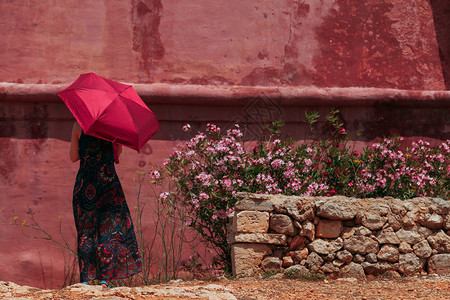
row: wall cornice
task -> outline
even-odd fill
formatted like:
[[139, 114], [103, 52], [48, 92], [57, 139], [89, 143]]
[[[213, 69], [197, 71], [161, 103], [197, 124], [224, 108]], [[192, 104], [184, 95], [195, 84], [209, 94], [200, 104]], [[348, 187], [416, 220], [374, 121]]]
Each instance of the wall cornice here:
[[[154, 84], [133, 84], [134, 89], [147, 103], [158, 104], [182, 104], [224, 106], [245, 106], [255, 98], [269, 98], [282, 106], [344, 106], [363, 107], [387, 104], [395, 106], [416, 107], [450, 107], [450, 91], [429, 91], [350, 87], [350, 88], [287, 87], [232, 86], [190, 85], [179, 85], [156, 83]], [[61, 101], [57, 95], [58, 92], [68, 86], [68, 84], [34, 84], [0, 83], [0, 101], [25, 102], [57, 102]]]

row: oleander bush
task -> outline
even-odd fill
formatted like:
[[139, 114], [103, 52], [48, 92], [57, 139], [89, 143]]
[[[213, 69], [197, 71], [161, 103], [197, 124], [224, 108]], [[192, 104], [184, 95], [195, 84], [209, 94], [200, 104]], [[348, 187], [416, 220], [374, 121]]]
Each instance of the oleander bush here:
[[[159, 194], [160, 201], [171, 203], [173, 207], [187, 209], [189, 213], [187, 223], [191, 227], [196, 230], [207, 244], [218, 252], [214, 262], [228, 273], [231, 267], [230, 247], [227, 240], [228, 232], [228, 215], [233, 211], [237, 192], [296, 195], [301, 196], [332, 196], [337, 194], [356, 198], [379, 197], [389, 196], [402, 199], [427, 196], [448, 199], [450, 170], [449, 164], [450, 144], [448, 140], [435, 147], [420, 139], [406, 146], [402, 137], [384, 138], [364, 148], [361, 153], [356, 152], [350, 145], [346, 130], [338, 117], [338, 110], [333, 109], [326, 117], [330, 129], [330, 139], [317, 139], [307, 143], [278, 138], [283, 122], [275, 122], [265, 127], [260, 139], [250, 151], [244, 150], [242, 139], [243, 135], [238, 124], [224, 132], [215, 124], [207, 124], [206, 131], [196, 133], [185, 145], [183, 149], [173, 152], [165, 162], [163, 167], [149, 172], [153, 182], [157, 184], [171, 182], [173, 189]], [[313, 127], [319, 116], [318, 113], [313, 112], [305, 114], [309, 125]], [[191, 127], [187, 124], [182, 129], [187, 132], [191, 132]]]

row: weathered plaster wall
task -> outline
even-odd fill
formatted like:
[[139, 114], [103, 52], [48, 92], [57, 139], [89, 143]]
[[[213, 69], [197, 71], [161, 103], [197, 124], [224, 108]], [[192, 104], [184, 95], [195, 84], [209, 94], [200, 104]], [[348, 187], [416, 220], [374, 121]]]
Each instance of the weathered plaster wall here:
[[[92, 71], [109, 78], [136, 83], [164, 82], [178, 84], [247, 85], [285, 85], [289, 86], [312, 85], [323, 87], [349, 87], [353, 86], [425, 90], [444, 90], [445, 86], [442, 67], [448, 68], [448, 40], [445, 27], [441, 25], [448, 13], [445, 2], [422, 0], [395, 0], [377, 1], [341, 0], [231, 1], [203, 0], [195, 1], [153, 0], [107, 1], [1, 1], [0, 6], [0, 31], [3, 37], [0, 43], [0, 81], [32, 83], [71, 83], [78, 74]], [[435, 28], [433, 20], [435, 14], [439, 27]]]

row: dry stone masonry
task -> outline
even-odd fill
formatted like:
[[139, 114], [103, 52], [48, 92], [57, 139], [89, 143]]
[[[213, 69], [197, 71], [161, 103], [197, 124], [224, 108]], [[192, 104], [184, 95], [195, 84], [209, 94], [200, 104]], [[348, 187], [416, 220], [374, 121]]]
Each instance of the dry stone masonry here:
[[229, 240], [232, 248], [233, 275], [238, 278], [258, 276], [266, 272], [281, 272], [295, 269], [306, 272], [321, 273], [338, 277], [351, 277], [364, 279], [368, 275], [376, 276], [386, 273], [392, 276], [408, 276], [418, 274], [450, 274], [450, 201], [434, 198], [416, 198], [403, 201], [395, 198], [359, 199], [336, 196], [332, 197], [304, 197], [239, 193], [241, 200], [236, 203]]

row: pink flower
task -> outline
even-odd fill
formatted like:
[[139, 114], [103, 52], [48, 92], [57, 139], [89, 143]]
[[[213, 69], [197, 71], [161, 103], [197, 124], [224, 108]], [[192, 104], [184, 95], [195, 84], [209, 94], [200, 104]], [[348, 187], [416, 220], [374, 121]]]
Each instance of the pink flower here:
[[206, 186], [210, 186], [213, 176], [204, 172], [202, 172], [194, 178], [200, 181], [201, 181], [202, 185]]
[[207, 126], [206, 132], [207, 131], [211, 133], [220, 133], [220, 131], [221, 129], [215, 125], [210, 123], [208, 123]]
[[154, 171], [149, 174], [151, 180], [156, 180], [160, 178], [160, 173], [156, 170]]
[[199, 194], [199, 200], [204, 200], [209, 199], [209, 197], [205, 192], [204, 194], [203, 192]]
[[232, 190], [233, 186], [232, 188], [232, 181], [228, 178], [224, 178], [221, 180], [221, 184], [228, 190]]
[[191, 129], [191, 125], [189, 124], [185, 124], [187, 125], [184, 125], [182, 129], [184, 129], [182, 130], [186, 132], [189, 131]]
[[345, 128], [341, 128], [340, 133], [346, 133], [346, 132]]
[[162, 200], [166, 200], [168, 198], [169, 194], [169, 192], [164, 192], [162, 193], [161, 193], [159, 197], [161, 201]]
[[348, 185], [350, 187], [352, 187], [354, 185], [353, 182], [349, 182]]
[[290, 178], [295, 175], [295, 171], [293, 169], [290, 169], [286, 170], [283, 174], [285, 178]]
[[282, 160], [280, 159], [276, 159], [272, 161], [271, 165], [274, 169], [278, 169], [281, 166], [285, 164], [286, 163]]
[[194, 208], [199, 206], [199, 199], [193, 198], [191, 201], [191, 202], [194, 207]]
[[304, 159], [305, 165], [309, 167], [310, 166], [312, 165], [312, 160], [308, 158], [309, 159]]

